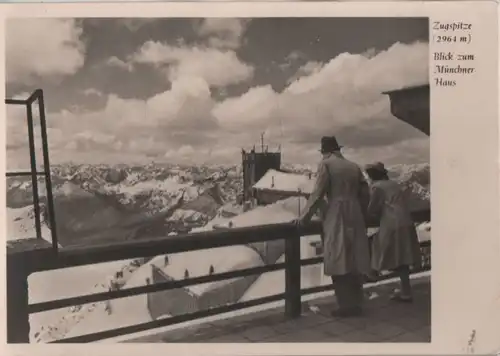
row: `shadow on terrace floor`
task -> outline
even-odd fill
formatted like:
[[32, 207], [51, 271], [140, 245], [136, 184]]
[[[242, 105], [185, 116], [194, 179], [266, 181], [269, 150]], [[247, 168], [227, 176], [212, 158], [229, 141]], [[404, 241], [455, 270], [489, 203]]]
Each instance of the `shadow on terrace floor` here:
[[[395, 286], [395, 282], [367, 288], [379, 296], [366, 301], [366, 312], [364, 317], [348, 319], [336, 319], [329, 315], [333, 307], [333, 296], [313, 299], [303, 304], [303, 312], [300, 318], [293, 320], [284, 319], [284, 308], [277, 308], [200, 324], [133, 339], [125, 342], [159, 343], [188, 342], [210, 343], [271, 342], [397, 342], [426, 343], [431, 342], [431, 309], [430, 276], [425, 276], [413, 279], [414, 293], [414, 302], [410, 304], [401, 304], [390, 301], [388, 295]], [[315, 306], [315, 312], [308, 306]]]

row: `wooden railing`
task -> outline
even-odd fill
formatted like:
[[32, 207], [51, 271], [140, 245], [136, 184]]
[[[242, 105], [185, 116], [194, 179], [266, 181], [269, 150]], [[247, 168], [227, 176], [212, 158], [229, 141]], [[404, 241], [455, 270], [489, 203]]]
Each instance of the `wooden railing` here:
[[[90, 342], [152, 329], [281, 300], [285, 300], [285, 315], [290, 318], [298, 318], [301, 313], [301, 295], [315, 293], [331, 289], [331, 286], [321, 286], [301, 290], [301, 266], [317, 264], [323, 262], [321, 257], [301, 260], [300, 237], [319, 234], [322, 228], [318, 222], [314, 222], [299, 230], [293, 223], [285, 223], [232, 229], [225, 231], [212, 231], [114, 244], [63, 248], [56, 251], [47, 243], [38, 239], [33, 239], [10, 242], [7, 251], [8, 343], [29, 343], [29, 314], [67, 307], [133, 296], [246, 276], [285, 269], [285, 292], [247, 301], [236, 303], [143, 323], [59, 340], [55, 342]], [[192, 278], [92, 294], [30, 304], [28, 302], [28, 288], [27, 279], [31, 273], [130, 259], [222, 247], [270, 241], [283, 239], [285, 244], [285, 262]], [[415, 222], [430, 221], [430, 210], [414, 212], [413, 217]], [[421, 247], [424, 262], [430, 257], [430, 242], [423, 242]], [[430, 269], [430, 261], [422, 263], [420, 271]], [[375, 228], [376, 222], [371, 222], [367, 225]], [[394, 277], [389, 275], [383, 278]]]

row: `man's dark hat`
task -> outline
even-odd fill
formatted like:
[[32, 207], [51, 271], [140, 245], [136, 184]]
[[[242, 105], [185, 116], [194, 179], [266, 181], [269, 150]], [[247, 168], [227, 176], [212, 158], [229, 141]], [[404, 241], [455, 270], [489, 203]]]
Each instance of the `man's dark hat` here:
[[366, 171], [375, 171], [383, 173], [387, 173], [388, 172], [383, 163], [381, 162], [375, 162], [377, 163], [368, 164], [365, 168]]
[[343, 146], [339, 145], [335, 136], [323, 136], [321, 140], [321, 147], [320, 152], [325, 153], [329, 153], [340, 150]]

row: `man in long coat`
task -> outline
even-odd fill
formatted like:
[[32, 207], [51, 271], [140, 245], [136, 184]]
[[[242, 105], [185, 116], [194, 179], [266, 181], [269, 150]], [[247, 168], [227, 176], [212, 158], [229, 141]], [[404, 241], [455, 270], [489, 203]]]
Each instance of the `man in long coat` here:
[[324, 271], [325, 275], [331, 276], [339, 309], [333, 311], [332, 315], [336, 317], [347, 317], [360, 315], [362, 311], [362, 305], [364, 297], [363, 288], [363, 276], [370, 273], [370, 264], [369, 247], [365, 222], [366, 207], [369, 201], [369, 189], [361, 170], [356, 164], [344, 158], [335, 137], [323, 137], [321, 143], [321, 152], [323, 156], [318, 168], [318, 174], [315, 187], [297, 222], [300, 225], [308, 223], [316, 211], [320, 207], [323, 227], [323, 235]]

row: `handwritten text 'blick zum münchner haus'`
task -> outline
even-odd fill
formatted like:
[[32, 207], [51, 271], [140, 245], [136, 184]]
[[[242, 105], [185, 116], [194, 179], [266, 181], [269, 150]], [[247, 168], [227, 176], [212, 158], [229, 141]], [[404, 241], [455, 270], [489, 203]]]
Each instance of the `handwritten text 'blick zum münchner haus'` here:
[[473, 74], [475, 71], [474, 63], [475, 55], [466, 50], [472, 39], [471, 33], [473, 24], [461, 22], [450, 22], [432, 21], [432, 36], [434, 44], [434, 51], [432, 55], [434, 70], [434, 85], [440, 87], [455, 87], [459, 79], [464, 76]]

